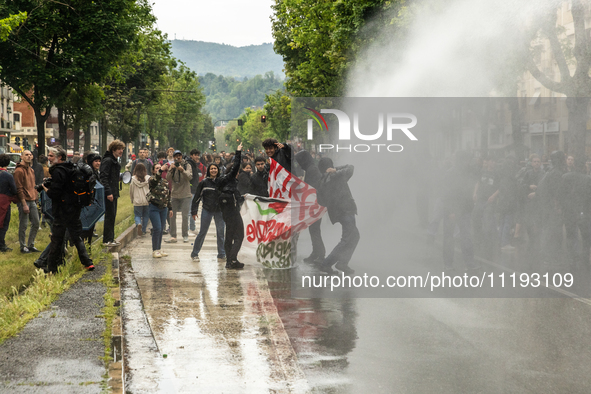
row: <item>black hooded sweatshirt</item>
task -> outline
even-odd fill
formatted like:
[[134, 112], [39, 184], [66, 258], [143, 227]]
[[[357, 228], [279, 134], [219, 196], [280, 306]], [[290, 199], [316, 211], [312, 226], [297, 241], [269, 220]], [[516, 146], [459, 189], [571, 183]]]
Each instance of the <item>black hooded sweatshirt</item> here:
[[119, 189], [118, 185], [119, 181], [121, 166], [118, 161], [110, 151], [107, 151], [104, 156], [101, 162], [100, 171], [100, 182], [104, 188], [105, 197], [111, 195], [115, 198], [119, 198]]
[[295, 159], [296, 161], [305, 172], [305, 182], [311, 186], [317, 189], [319, 187], [322, 176], [314, 160], [309, 152], [305, 151], [301, 151], [296, 154]]

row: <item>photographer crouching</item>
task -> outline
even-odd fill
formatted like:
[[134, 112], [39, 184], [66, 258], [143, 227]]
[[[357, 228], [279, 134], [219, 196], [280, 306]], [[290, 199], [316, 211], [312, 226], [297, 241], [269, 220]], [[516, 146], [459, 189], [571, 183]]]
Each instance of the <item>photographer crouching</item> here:
[[52, 229], [51, 240], [48, 259], [47, 263], [46, 272], [57, 273], [58, 266], [62, 261], [61, 254], [65, 235], [67, 230], [74, 245], [77, 249], [80, 260], [87, 270], [94, 270], [94, 265], [87, 252], [83, 239], [81, 238], [82, 228], [80, 217], [81, 209], [80, 200], [74, 190], [76, 183], [74, 178], [77, 174], [76, 166], [72, 163], [66, 162], [67, 157], [66, 152], [62, 149], [58, 149], [55, 153], [54, 160], [50, 169], [51, 182], [44, 182], [42, 185], [48, 196], [52, 201], [52, 212], [54, 219]]

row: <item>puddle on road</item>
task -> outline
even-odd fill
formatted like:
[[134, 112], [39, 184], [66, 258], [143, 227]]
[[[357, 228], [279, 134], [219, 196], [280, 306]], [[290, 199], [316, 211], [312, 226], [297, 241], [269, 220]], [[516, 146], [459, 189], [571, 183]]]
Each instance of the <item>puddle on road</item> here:
[[[290, 380], [280, 363], [271, 335], [269, 320], [263, 308], [253, 271], [227, 271], [215, 257], [204, 254], [201, 262], [195, 263], [185, 257], [180, 257], [154, 264], [152, 260], [142, 258], [133, 254], [133, 265], [149, 330], [153, 336], [151, 349], [146, 338], [143, 345], [136, 345], [135, 350], [128, 352], [130, 370], [127, 376], [131, 386], [142, 392], [239, 392], [243, 393], [284, 392], [290, 390]], [[142, 341], [141, 335], [128, 335], [128, 319], [125, 319], [127, 342]]]
[[265, 274], [273, 300], [294, 350], [298, 358], [298, 363], [308, 381], [310, 387], [314, 392], [329, 393], [350, 393], [352, 389], [347, 371], [349, 365], [348, 354], [355, 348], [357, 338], [356, 321], [357, 317], [356, 306], [356, 299], [290, 299], [291, 283], [291, 274], [289, 270], [264, 270]]

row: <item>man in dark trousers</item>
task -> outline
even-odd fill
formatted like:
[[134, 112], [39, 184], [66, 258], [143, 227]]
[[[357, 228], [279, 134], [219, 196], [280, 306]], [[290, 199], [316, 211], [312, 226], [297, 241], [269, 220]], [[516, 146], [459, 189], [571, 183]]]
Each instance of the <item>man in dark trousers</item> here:
[[[562, 200], [563, 214], [566, 232], [566, 236], [568, 256], [571, 264], [571, 268], [577, 268], [579, 264], [586, 269], [590, 264], [591, 238], [591, 178], [586, 174], [585, 161], [574, 157], [573, 170], [562, 175], [562, 181], [564, 196]], [[578, 250], [578, 235], [579, 231], [581, 235], [581, 251]]]
[[320, 266], [320, 270], [331, 274], [335, 273], [331, 266], [336, 264], [336, 268], [342, 271], [346, 274], [353, 274], [355, 271], [348, 266], [350, 260], [360, 239], [360, 235], [356, 225], [355, 215], [357, 214], [357, 208], [348, 185], [348, 181], [352, 176], [355, 168], [351, 165], [346, 165], [335, 168], [331, 158], [322, 158], [318, 164], [318, 169], [322, 175], [319, 183], [318, 192], [318, 202], [327, 208], [329, 217], [332, 223], [341, 223], [342, 229], [342, 236], [340, 241], [329, 255], [324, 260]]
[[54, 219], [52, 227], [51, 240], [47, 264], [46, 272], [57, 273], [57, 267], [62, 261], [61, 254], [65, 235], [67, 230], [74, 245], [77, 249], [79, 257], [81, 262], [87, 270], [94, 270], [94, 265], [87, 252], [84, 241], [81, 237], [82, 229], [82, 225], [80, 219], [80, 215], [82, 207], [77, 204], [77, 198], [75, 195], [71, 180], [74, 169], [74, 164], [69, 162], [65, 162], [67, 155], [65, 151], [61, 149], [57, 149], [53, 163], [50, 169], [51, 179], [50, 187], [43, 186], [48, 196], [52, 201], [52, 212]]
[[555, 151], [550, 154], [550, 159], [552, 167], [544, 176], [541, 180], [536, 191], [536, 198], [540, 198], [540, 208], [542, 212], [542, 243], [543, 255], [546, 263], [556, 268], [561, 265], [563, 245], [563, 228], [564, 222], [562, 208], [564, 194], [563, 181], [562, 175], [567, 172], [566, 157], [563, 151]]
[[108, 150], [105, 154], [101, 162], [100, 169], [100, 183], [103, 185], [106, 198], [105, 203], [105, 215], [103, 237], [103, 245], [109, 247], [117, 246], [121, 244], [115, 240], [115, 234], [114, 229], [117, 210], [117, 200], [119, 196], [119, 183], [121, 166], [118, 160], [122, 155], [125, 144], [118, 140], [114, 140], [109, 145]]
[[217, 187], [220, 192], [220, 205], [222, 216], [226, 226], [225, 242], [224, 246], [227, 260], [226, 269], [240, 269], [244, 267], [244, 264], [239, 262], [236, 258], [241, 247], [244, 236], [244, 227], [240, 212], [240, 201], [241, 197], [237, 189], [237, 176], [241, 162], [241, 156], [242, 144], [240, 144], [233, 159], [232, 166], [228, 173], [221, 177], [217, 183]]
[[0, 154], [0, 252], [5, 253], [13, 250], [7, 246], [5, 242], [5, 236], [8, 230], [11, 217], [11, 202], [16, 204], [18, 202], [16, 185], [12, 175], [7, 170], [10, 160], [9, 156], [5, 154]]
[[[318, 191], [322, 177], [322, 175], [310, 153], [304, 150], [297, 153], [294, 159], [305, 172], [305, 182], [314, 188]], [[321, 218], [308, 227], [309, 228], [312, 244], [312, 252], [309, 257], [304, 258], [304, 261], [310, 263], [322, 263], [324, 260], [326, 251], [321, 234]]]
[[444, 269], [447, 271], [453, 270], [454, 250], [455, 246], [454, 235], [454, 230], [457, 224], [459, 231], [463, 258], [467, 269], [474, 270], [478, 268], [474, 259], [474, 250], [472, 236], [472, 228], [471, 217], [474, 205], [473, 198], [475, 187], [477, 181], [470, 167], [472, 157], [470, 153], [466, 151], [458, 151], [455, 155], [454, 166], [444, 175], [442, 203], [444, 212], [443, 221], [443, 253]]

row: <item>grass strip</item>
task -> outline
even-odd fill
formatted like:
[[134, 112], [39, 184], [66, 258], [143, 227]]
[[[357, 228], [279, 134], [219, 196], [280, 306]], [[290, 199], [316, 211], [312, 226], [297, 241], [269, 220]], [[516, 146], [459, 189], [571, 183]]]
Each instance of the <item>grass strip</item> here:
[[[11, 219], [11, 226], [7, 235], [7, 242], [15, 251], [0, 255], [2, 257], [9, 257], [0, 261], [0, 345], [8, 338], [17, 334], [27, 323], [50, 305], [62, 293], [82, 277], [85, 272], [73, 247], [69, 248], [70, 257], [57, 275], [46, 275], [40, 270], [35, 269], [33, 263], [39, 254], [20, 254], [18, 247], [18, 211]], [[125, 184], [118, 205], [118, 212], [115, 229], [116, 236], [120, 235], [126, 229], [133, 224], [133, 206], [127, 195], [129, 186]], [[94, 244], [91, 255], [94, 261], [98, 262], [106, 258], [106, 254], [102, 252], [102, 246], [100, 242]], [[47, 229], [45, 236], [41, 230], [37, 237], [37, 241], [49, 240]], [[103, 223], [98, 223], [95, 229], [99, 235], [102, 234]]]

